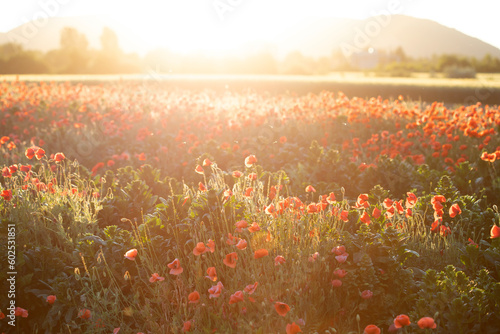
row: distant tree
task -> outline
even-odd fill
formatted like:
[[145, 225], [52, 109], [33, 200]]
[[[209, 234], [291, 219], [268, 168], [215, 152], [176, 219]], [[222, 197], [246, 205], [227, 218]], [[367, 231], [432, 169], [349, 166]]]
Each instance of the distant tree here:
[[61, 72], [75, 74], [87, 72], [90, 57], [88, 48], [89, 44], [85, 35], [79, 32], [74, 28], [66, 27], [61, 30], [60, 45], [60, 51], [62, 54], [64, 61]]
[[8, 43], [0, 45], [0, 59], [7, 60], [14, 56], [18, 55], [24, 52], [23, 46], [21, 44], [15, 43]]
[[24, 51], [20, 53], [13, 55], [9, 59], [0, 61], [0, 74], [41, 74], [48, 73], [49, 69], [42, 59], [39, 53], [32, 51]]
[[115, 57], [119, 56], [122, 52], [119, 46], [118, 37], [115, 32], [111, 29], [107, 27], [104, 27], [102, 33], [100, 37], [101, 47], [101, 51], [106, 54], [110, 56]]

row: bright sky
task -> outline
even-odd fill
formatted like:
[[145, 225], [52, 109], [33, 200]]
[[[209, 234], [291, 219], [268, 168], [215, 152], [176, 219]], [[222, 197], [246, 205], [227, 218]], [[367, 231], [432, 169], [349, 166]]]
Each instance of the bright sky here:
[[124, 25], [137, 32], [143, 42], [150, 47], [166, 46], [166, 39], [171, 49], [189, 51], [194, 48], [223, 51], [256, 40], [270, 41], [282, 31], [305, 17], [341, 17], [363, 19], [392, 9], [394, 14], [401, 14], [430, 19], [496, 46], [500, 48], [500, 35], [495, 27], [498, 18], [497, 3], [491, 0], [477, 0], [473, 2], [466, 0], [281, 0], [144, 0], [140, 1], [110, 0], [0, 0], [0, 31], [5, 32], [28, 21], [47, 15], [53, 17], [95, 15], [107, 22], [111, 19], [116, 24]]

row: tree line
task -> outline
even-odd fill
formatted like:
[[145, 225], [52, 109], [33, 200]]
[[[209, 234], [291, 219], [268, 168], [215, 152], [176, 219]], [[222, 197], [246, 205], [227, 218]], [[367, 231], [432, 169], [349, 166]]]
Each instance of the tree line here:
[[108, 28], [104, 28], [100, 37], [100, 49], [91, 49], [85, 35], [73, 28], [67, 27], [61, 31], [59, 48], [46, 52], [26, 50], [20, 44], [10, 43], [0, 45], [0, 74], [117, 74], [140, 73], [150, 70], [162, 73], [257, 74], [283, 74], [320, 75], [338, 71], [350, 71], [369, 70], [392, 76], [408, 76], [413, 72], [443, 72], [452, 77], [474, 77], [476, 72], [493, 73], [500, 73], [500, 59], [487, 54], [482, 59], [448, 54], [434, 56], [427, 58], [414, 58], [406, 55], [402, 48], [391, 50], [367, 50], [346, 58], [340, 50], [333, 51], [331, 55], [318, 58], [305, 56], [299, 51], [291, 52], [282, 59], [278, 59], [268, 52], [261, 52], [242, 57], [212, 57], [201, 54], [193, 55], [178, 54], [165, 49], [152, 50], [143, 57], [136, 54], [127, 54], [121, 50], [116, 32]]

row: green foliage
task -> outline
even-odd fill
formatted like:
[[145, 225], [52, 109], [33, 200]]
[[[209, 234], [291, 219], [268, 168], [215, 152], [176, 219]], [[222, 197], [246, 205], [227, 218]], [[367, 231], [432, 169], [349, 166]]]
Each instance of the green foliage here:
[[493, 279], [485, 268], [470, 276], [450, 265], [443, 271], [427, 270], [419, 289], [414, 314], [415, 318], [434, 315], [434, 319], [438, 324], [439, 331], [450, 333], [497, 333], [497, 324], [499, 320], [500, 302], [500, 283]]

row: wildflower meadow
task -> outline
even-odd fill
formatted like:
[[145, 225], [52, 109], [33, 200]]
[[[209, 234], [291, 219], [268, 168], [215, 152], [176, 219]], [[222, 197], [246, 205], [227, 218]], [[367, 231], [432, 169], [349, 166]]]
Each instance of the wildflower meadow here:
[[5, 81], [0, 84], [0, 248], [0, 333], [106, 333], [135, 334], [188, 333], [498, 333], [500, 320], [500, 136], [500, 107], [488, 105], [448, 105], [382, 97], [360, 98], [337, 92], [304, 95], [225, 91], [165, 89], [159, 85], [125, 81], [93, 84]]

